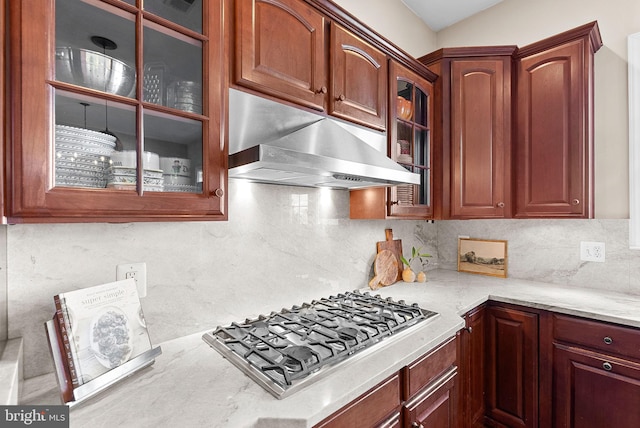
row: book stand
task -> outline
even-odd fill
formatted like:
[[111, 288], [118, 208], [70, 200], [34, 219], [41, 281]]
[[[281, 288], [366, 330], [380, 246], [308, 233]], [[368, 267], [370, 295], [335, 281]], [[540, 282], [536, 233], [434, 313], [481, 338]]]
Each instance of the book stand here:
[[161, 355], [162, 351], [160, 346], [150, 349], [134, 358], [88, 382], [85, 383], [73, 389], [73, 400], [68, 401], [62, 393], [65, 384], [68, 380], [65, 374], [64, 367], [64, 362], [61, 357], [58, 350], [62, 349], [62, 345], [59, 341], [56, 331], [56, 326], [53, 320], [45, 321], [45, 327], [49, 341], [50, 350], [53, 358], [56, 371], [56, 376], [61, 392], [61, 396], [62, 402], [70, 407], [70, 408], [85, 401], [138, 371], [153, 364], [157, 356]]

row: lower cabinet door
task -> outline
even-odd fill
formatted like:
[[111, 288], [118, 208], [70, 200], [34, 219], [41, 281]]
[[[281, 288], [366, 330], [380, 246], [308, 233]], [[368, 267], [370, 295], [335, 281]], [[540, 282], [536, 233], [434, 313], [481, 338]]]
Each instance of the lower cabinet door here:
[[555, 381], [553, 402], [554, 428], [635, 428], [640, 427], [640, 364], [635, 363], [559, 344], [554, 344], [554, 377]]
[[457, 420], [456, 416], [458, 412], [456, 397], [457, 383], [457, 372], [455, 367], [450, 371], [444, 375], [437, 381], [433, 383], [417, 394], [404, 405], [403, 410], [403, 418], [405, 428], [426, 428], [430, 427], [445, 428], [452, 428], [457, 427]]
[[511, 428], [538, 428], [538, 315], [513, 308], [491, 306], [488, 310], [487, 329], [487, 387], [486, 414], [493, 421]]

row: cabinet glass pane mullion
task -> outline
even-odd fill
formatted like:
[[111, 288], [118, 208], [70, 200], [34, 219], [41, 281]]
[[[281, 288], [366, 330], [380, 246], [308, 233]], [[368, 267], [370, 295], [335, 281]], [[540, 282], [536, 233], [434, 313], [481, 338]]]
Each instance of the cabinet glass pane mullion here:
[[431, 164], [430, 153], [429, 134], [427, 130], [421, 129], [416, 126], [414, 130], [414, 142], [416, 154], [416, 166], [421, 177], [421, 184], [419, 187], [419, 197], [418, 203], [421, 205], [431, 205], [430, 185], [431, 175], [430, 166]]

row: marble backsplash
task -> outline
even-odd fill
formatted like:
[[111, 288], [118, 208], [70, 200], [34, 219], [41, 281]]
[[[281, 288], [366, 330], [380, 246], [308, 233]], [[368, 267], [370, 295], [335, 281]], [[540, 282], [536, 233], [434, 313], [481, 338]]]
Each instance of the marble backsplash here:
[[[628, 220], [482, 220], [460, 221], [373, 221], [349, 220], [349, 192], [250, 184], [229, 180], [229, 222], [178, 222], [164, 223], [12, 225], [1, 228], [6, 236], [6, 294], [8, 298], [8, 338], [23, 337], [26, 378], [53, 371], [42, 324], [54, 314], [53, 294], [115, 280], [115, 266], [122, 263], [147, 262], [148, 295], [142, 302], [152, 340], [156, 343], [204, 330], [328, 295], [365, 286], [371, 277], [377, 242], [385, 239], [384, 228], [393, 228], [395, 239], [402, 239], [405, 254], [418, 245], [435, 256], [429, 260], [428, 269], [456, 269], [457, 239], [459, 235], [508, 241], [508, 276], [640, 294], [640, 253], [628, 250]], [[581, 240], [606, 242], [606, 263], [579, 262], [579, 245]]]

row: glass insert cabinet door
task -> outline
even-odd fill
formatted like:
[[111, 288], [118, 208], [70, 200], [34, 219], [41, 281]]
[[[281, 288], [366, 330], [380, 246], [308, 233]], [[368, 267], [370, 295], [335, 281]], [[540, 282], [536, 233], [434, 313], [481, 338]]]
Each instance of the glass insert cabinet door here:
[[421, 176], [421, 185], [403, 185], [395, 186], [390, 189], [389, 208], [389, 215], [425, 218], [429, 218], [433, 216], [432, 201], [432, 149], [431, 134], [432, 112], [432, 85], [412, 72], [394, 63], [394, 71], [395, 81], [392, 86], [396, 91], [392, 98], [395, 105], [395, 120], [391, 127], [391, 157], [397, 162], [408, 170]]
[[[202, 114], [202, 41], [142, 17], [142, 41], [136, 37], [137, 14], [96, 2], [91, 3], [74, 0], [56, 0], [55, 80], [73, 85], [69, 90], [55, 89], [55, 186], [106, 188], [118, 190], [182, 192], [201, 192], [202, 175], [195, 172], [202, 170], [202, 120], [196, 116]], [[170, 19], [173, 11], [179, 18], [186, 15], [182, 9], [170, 7], [165, 1], [145, 1], [144, 5]], [[195, 16], [199, 29], [202, 21], [202, 5], [192, 4], [189, 16]], [[142, 49], [142, 67], [138, 68], [135, 61]], [[110, 95], [137, 100], [130, 103]], [[142, 103], [137, 102], [138, 95], [142, 96]], [[142, 89], [141, 94], [136, 93], [139, 85]]]
[[[207, 200], [224, 198], [225, 180], [219, 170], [224, 164], [218, 119], [210, 119], [220, 112], [224, 102], [219, 86], [221, 70], [211, 69], [211, 64], [221, 68], [221, 2], [196, 0], [147, 0], [143, 1], [58, 0], [46, 2], [31, 24], [48, 34], [44, 41], [37, 40], [37, 31], [27, 29], [27, 19], [20, 17], [39, 1], [21, 0], [11, 7], [22, 10], [22, 14], [11, 13], [12, 20], [20, 20], [21, 36], [32, 42], [12, 45], [13, 51], [20, 50], [23, 64], [32, 59], [38, 67], [31, 73], [23, 76], [43, 82], [43, 87], [30, 93], [22, 91], [21, 110], [31, 110], [27, 103], [34, 102], [42, 105], [37, 116], [21, 116], [22, 137], [31, 125], [41, 129], [48, 142], [45, 152], [47, 169], [39, 177], [45, 200], [38, 203], [73, 216], [64, 205], [65, 200], [80, 210], [106, 210], [113, 213], [125, 211], [133, 216], [156, 215], [169, 216], [172, 211], [180, 215], [189, 210], [197, 216], [221, 216], [224, 203]], [[23, 138], [21, 149], [26, 152], [30, 143]], [[170, 201], [183, 197], [185, 206]], [[21, 171], [27, 182], [36, 179]], [[35, 45], [33, 52], [21, 47]], [[83, 204], [82, 198], [92, 201]]]

